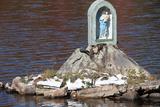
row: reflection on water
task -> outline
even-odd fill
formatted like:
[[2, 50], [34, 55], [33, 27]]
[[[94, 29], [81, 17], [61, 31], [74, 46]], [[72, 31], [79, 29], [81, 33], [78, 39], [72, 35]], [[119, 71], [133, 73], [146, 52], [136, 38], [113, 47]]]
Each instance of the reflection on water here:
[[[22, 96], [14, 94], [9, 96], [11, 101], [6, 104], [7, 103], [1, 103], [1, 105], [0, 106], [5, 107], [37, 107], [158, 107], [160, 104], [160, 103], [159, 99], [140, 100], [136, 101], [114, 101], [107, 99], [88, 99], [82, 100], [64, 99], [45, 99], [41, 96]], [[13, 100], [15, 101], [12, 101]]]
[[[58, 69], [76, 48], [82, 47], [83, 48], [87, 46], [87, 10], [89, 6], [94, 0], [53, 0], [1, 0], [0, 3], [0, 81], [10, 81], [14, 77], [18, 75], [22, 76], [32, 74], [32, 73], [36, 74], [42, 72], [44, 69], [49, 68]], [[160, 33], [159, 29], [160, 19], [160, 5], [159, 0], [152, 0], [148, 1], [144, 0], [108, 0], [113, 4], [117, 10], [118, 16], [118, 39], [119, 43], [118, 46], [123, 50], [130, 56], [134, 58], [139, 64], [143, 66], [152, 73], [160, 73], [160, 56], [160, 39], [159, 35]], [[38, 98], [31, 97], [22, 99], [22, 97], [15, 96], [6, 94], [4, 92], [0, 92], [0, 105], [8, 106], [17, 106], [21, 107], [25, 105], [28, 106], [32, 105], [37, 107], [39, 100], [34, 100]], [[123, 106], [128, 106], [129, 103], [125, 102]], [[74, 102], [80, 104], [87, 104], [83, 102]], [[139, 105], [140, 104], [134, 105], [132, 102], [132, 107]], [[94, 100], [91, 104], [95, 105]], [[103, 107], [106, 104], [102, 102]], [[117, 104], [113, 102], [113, 106]], [[45, 102], [49, 100], [43, 100]]]

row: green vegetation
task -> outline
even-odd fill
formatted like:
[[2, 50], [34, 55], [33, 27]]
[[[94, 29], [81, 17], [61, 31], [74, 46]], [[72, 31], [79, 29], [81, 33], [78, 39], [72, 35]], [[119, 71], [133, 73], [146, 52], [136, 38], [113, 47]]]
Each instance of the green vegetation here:
[[57, 74], [57, 77], [62, 78], [63, 78], [64, 81], [66, 81], [70, 79], [72, 83], [73, 82], [76, 81], [78, 78], [83, 79], [84, 79], [84, 75], [82, 73], [78, 72], [74, 73], [75, 72], [70, 72], [62, 74]]
[[131, 69], [127, 71], [128, 75], [128, 81], [127, 79], [128, 84], [134, 85], [135, 84], [139, 84], [145, 82], [146, 78], [147, 79], [145, 75], [142, 71], [136, 72], [136, 70], [132, 69], [134, 70]]
[[93, 83], [88, 82], [84, 81], [82, 81], [86, 86], [82, 88], [89, 88], [93, 87]]
[[22, 77], [21, 80], [22, 83], [28, 84], [29, 81], [28, 76], [24, 76], [26, 77]]
[[43, 72], [42, 76], [44, 79], [49, 78], [54, 78], [52, 77], [56, 76], [56, 71], [51, 69], [47, 69]]

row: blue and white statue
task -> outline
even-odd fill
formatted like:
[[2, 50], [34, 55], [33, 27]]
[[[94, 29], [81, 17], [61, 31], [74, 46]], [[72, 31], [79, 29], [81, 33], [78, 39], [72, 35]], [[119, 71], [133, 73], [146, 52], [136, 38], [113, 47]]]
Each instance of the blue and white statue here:
[[99, 34], [99, 39], [106, 39], [109, 34], [109, 30], [108, 32], [109, 26], [109, 22], [110, 16], [107, 11], [102, 11], [102, 14], [99, 19], [99, 31], [100, 29]]

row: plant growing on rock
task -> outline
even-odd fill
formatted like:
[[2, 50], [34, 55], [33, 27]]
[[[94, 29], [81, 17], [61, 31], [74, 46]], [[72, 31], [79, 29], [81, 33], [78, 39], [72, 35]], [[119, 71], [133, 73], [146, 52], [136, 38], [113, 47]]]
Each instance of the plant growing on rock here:
[[128, 75], [128, 81], [127, 79], [128, 84], [134, 85], [135, 84], [139, 84], [145, 82], [146, 79], [147, 81], [147, 78], [144, 73], [140, 71], [140, 72], [137, 73], [135, 69], [131, 70], [133, 69], [130, 69], [127, 71]]
[[42, 75], [42, 76], [44, 79], [49, 78], [54, 78], [52, 77], [56, 76], [56, 71], [52, 69], [46, 69], [46, 71], [45, 69]]
[[21, 82], [27, 84], [28, 84], [29, 81], [28, 76], [25, 76], [21, 78]]
[[83, 79], [84, 79], [84, 77], [83, 73], [79, 72], [69, 72], [62, 74], [58, 74], [56, 75], [60, 78], [63, 78], [64, 81], [66, 81], [70, 79], [72, 83], [73, 82], [76, 81], [78, 78]]
[[84, 81], [82, 81], [85, 85], [86, 86], [82, 88], [89, 88], [93, 87], [93, 83], [88, 82]]

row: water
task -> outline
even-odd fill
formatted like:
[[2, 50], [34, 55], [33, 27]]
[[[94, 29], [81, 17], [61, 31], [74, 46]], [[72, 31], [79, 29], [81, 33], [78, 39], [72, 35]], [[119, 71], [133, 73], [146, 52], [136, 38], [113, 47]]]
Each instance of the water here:
[[[1, 0], [0, 3], [0, 81], [7, 82], [5, 81], [10, 81], [16, 76], [21, 76], [40, 73], [45, 69], [50, 68], [54, 69], [58, 69], [71, 54], [75, 49], [81, 47], [83, 48], [87, 46], [87, 11], [90, 5], [94, 0], [49, 0]], [[153, 74], [157, 76], [160, 74], [160, 36], [160, 0], [108, 0], [113, 4], [117, 10], [118, 16], [118, 40], [119, 42], [118, 46], [126, 53], [134, 59], [141, 65], [148, 70]], [[92, 101], [75, 101], [67, 99], [53, 100], [47, 100], [40, 97], [32, 97], [30, 96], [24, 97], [16, 95], [9, 95], [2, 91], [0, 93], [0, 105], [4, 107], [8, 107], [12, 106], [17, 107], [22, 107], [47, 106], [47, 104], [52, 104], [52, 106], [61, 107], [66, 106], [70, 104], [78, 104], [75, 106], [85, 106], [87, 105], [91, 107], [97, 106], [104, 107], [115, 107], [120, 106], [124, 107], [126, 106], [135, 107], [139, 106], [150, 107], [158, 107], [157, 103], [146, 102], [142, 103], [105, 101], [100, 100]]]

